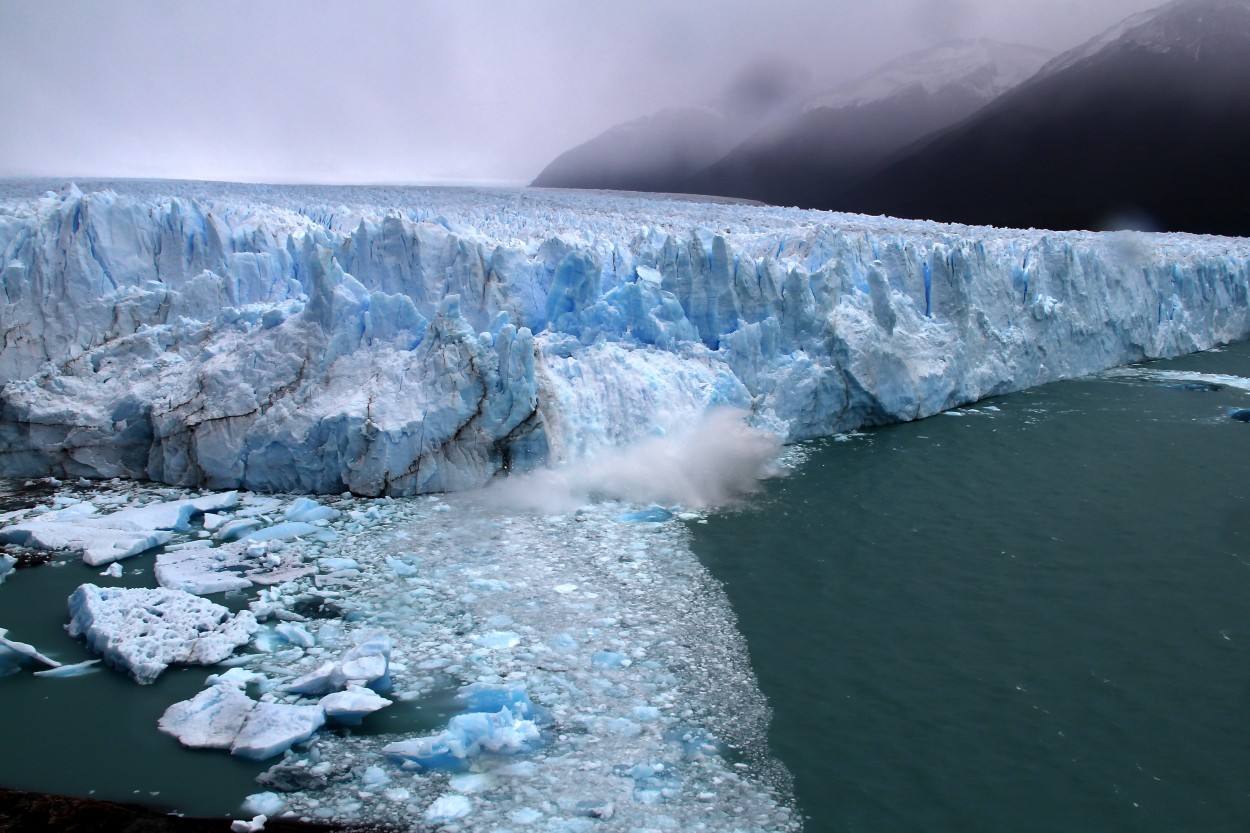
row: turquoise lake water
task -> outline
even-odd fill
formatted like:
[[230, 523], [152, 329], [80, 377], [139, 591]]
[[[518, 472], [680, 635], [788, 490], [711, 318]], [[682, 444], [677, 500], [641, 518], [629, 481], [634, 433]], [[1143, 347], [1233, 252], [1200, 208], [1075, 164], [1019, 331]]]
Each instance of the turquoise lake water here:
[[[743, 509], [696, 526], [695, 550], [727, 587], [765, 693], [774, 708], [773, 749], [792, 770], [809, 833], [828, 831], [1244, 831], [1250, 823], [1250, 426], [1227, 418], [1228, 409], [1250, 407], [1247, 391], [1168, 382], [1089, 379], [1060, 383], [979, 404], [977, 413], [880, 428], [849, 441], [819, 443], [796, 473], [772, 482]], [[1250, 345], [1243, 344], [1148, 367], [1250, 377]]]

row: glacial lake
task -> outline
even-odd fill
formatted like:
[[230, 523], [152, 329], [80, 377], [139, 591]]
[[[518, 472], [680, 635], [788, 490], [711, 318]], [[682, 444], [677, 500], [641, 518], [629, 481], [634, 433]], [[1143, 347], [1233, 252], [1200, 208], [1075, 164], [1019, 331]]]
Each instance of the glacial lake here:
[[[694, 552], [726, 589], [773, 715], [770, 748], [791, 773], [807, 831], [1241, 831], [1250, 817], [1250, 426], [1227, 418], [1228, 411], [1249, 405], [1250, 343], [1201, 354], [1146, 366], [1141, 374], [1057, 383], [925, 420], [807, 445], [804, 460], [789, 476], [768, 481], [744, 505], [689, 524]], [[143, 689], [111, 670], [59, 681], [18, 674], [0, 680], [0, 731], [6, 739], [0, 786], [95, 795], [206, 815], [233, 815], [264, 767], [214, 752], [185, 750], [152, 728], [166, 705], [201, 690], [207, 668], [173, 669]], [[73, 562], [21, 571], [0, 588], [0, 626], [72, 663], [92, 655], [64, 635], [65, 596], [100, 572]], [[430, 715], [395, 715], [409, 731], [432, 730], [451, 712], [429, 703]], [[151, 586], [151, 555], [123, 561], [128, 586]]]
[[[772, 749], [790, 768], [809, 833], [872, 831], [1015, 831], [1244, 831], [1250, 818], [1250, 425], [1227, 418], [1229, 409], [1250, 407], [1250, 392], [1227, 386], [1217, 390], [1176, 378], [1104, 380], [1095, 378], [1058, 383], [977, 404], [974, 412], [875, 429], [848, 442], [818, 442], [804, 465], [788, 478], [772, 481], [743, 509], [696, 526], [695, 550], [726, 587], [773, 714]], [[1250, 377], [1250, 343], [1144, 366], [1148, 369]]]

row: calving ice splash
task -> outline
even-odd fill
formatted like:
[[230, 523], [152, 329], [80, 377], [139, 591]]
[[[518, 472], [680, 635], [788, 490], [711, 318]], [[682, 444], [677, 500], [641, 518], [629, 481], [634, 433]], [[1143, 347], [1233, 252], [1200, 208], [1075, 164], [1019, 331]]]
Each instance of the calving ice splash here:
[[[1221, 238], [1000, 231], [767, 208], [569, 193], [117, 183], [92, 192], [11, 184], [0, 207], [6, 339], [0, 353], [0, 474], [73, 479], [46, 504], [0, 517], [0, 542], [80, 557], [84, 580], [68, 601], [67, 625], [103, 662], [60, 666], [56, 648], [0, 633], [0, 667], [17, 674], [121, 673], [148, 685], [173, 666], [212, 665], [198, 694], [167, 704], [155, 727], [188, 747], [272, 763], [244, 805], [254, 828], [272, 816], [487, 830], [797, 829], [784, 770], [766, 755], [767, 713], [722, 591], [691, 553], [682, 521], [736, 497], [776, 468], [780, 443], [935, 413], [992, 394], [1238, 339], [1250, 334], [1250, 242]], [[451, 703], [439, 725], [395, 732], [422, 702]], [[135, 586], [127, 561], [155, 550], [154, 587]], [[22, 577], [0, 561], [1, 594], [20, 592]]]

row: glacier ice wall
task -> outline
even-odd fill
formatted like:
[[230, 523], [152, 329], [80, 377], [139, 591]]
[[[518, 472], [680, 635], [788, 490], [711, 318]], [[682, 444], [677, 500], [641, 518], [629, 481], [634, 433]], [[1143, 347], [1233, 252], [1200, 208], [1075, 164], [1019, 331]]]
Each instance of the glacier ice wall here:
[[45, 193], [33, 182], [0, 185], [0, 474], [145, 478], [183, 486], [396, 495], [465, 488], [541, 461], [571, 459], [680, 426], [717, 404], [746, 408], [757, 423], [795, 440], [923, 416], [992, 395], [1150, 358], [1181, 354], [1250, 336], [1250, 241], [1232, 238], [998, 230], [783, 209], [577, 192], [319, 188], [124, 182], [84, 193], [72, 186]]

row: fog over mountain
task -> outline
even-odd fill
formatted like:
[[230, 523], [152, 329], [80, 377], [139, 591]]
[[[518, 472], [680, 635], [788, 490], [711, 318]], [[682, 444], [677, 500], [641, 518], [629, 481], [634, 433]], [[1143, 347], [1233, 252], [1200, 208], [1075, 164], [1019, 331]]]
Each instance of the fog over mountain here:
[[717, 162], [671, 187], [674, 191], [750, 198], [783, 205], [812, 206], [828, 203], [832, 194], [857, 183], [890, 153], [926, 135], [960, 121], [1034, 73], [1053, 54], [1045, 50], [981, 40], [948, 42], [892, 61], [873, 73], [812, 98], [790, 119], [765, 126]]
[[748, 68], [717, 100], [707, 105], [671, 108], [621, 124], [557, 157], [531, 184], [541, 187], [579, 187], [661, 192], [679, 190], [678, 184], [717, 161], [764, 124], [788, 120], [801, 112], [802, 99], [810, 84], [810, 73], [799, 67], [774, 61]]
[[528, 182], [560, 154], [621, 124], [672, 108], [711, 107], [733, 82], [754, 67], [797, 66], [810, 72], [813, 91], [832, 89], [906, 54], [959, 38], [984, 38], [1063, 51], [1153, 4], [1153, 0], [782, 0], [765, 4], [735, 0], [635, 0], [629, 3], [570, 4], [561, 0], [472, 0], [456, 3], [325, 0], [311, 5], [293, 0], [172, 4], [156, 0], [116, 0], [107, 4], [52, 0], [29, 4], [9, 0], [0, 42], [0, 176], [144, 176], [302, 182]]
[[822, 206], [898, 216], [1019, 227], [1102, 229], [1127, 225], [1149, 229], [1250, 235], [1250, 207], [1244, 198], [1250, 186], [1250, 30], [1249, 0], [1178, 0], [1153, 13], [1135, 16], [1092, 41], [1053, 60], [1035, 77], [955, 128], [901, 154], [895, 162]]

